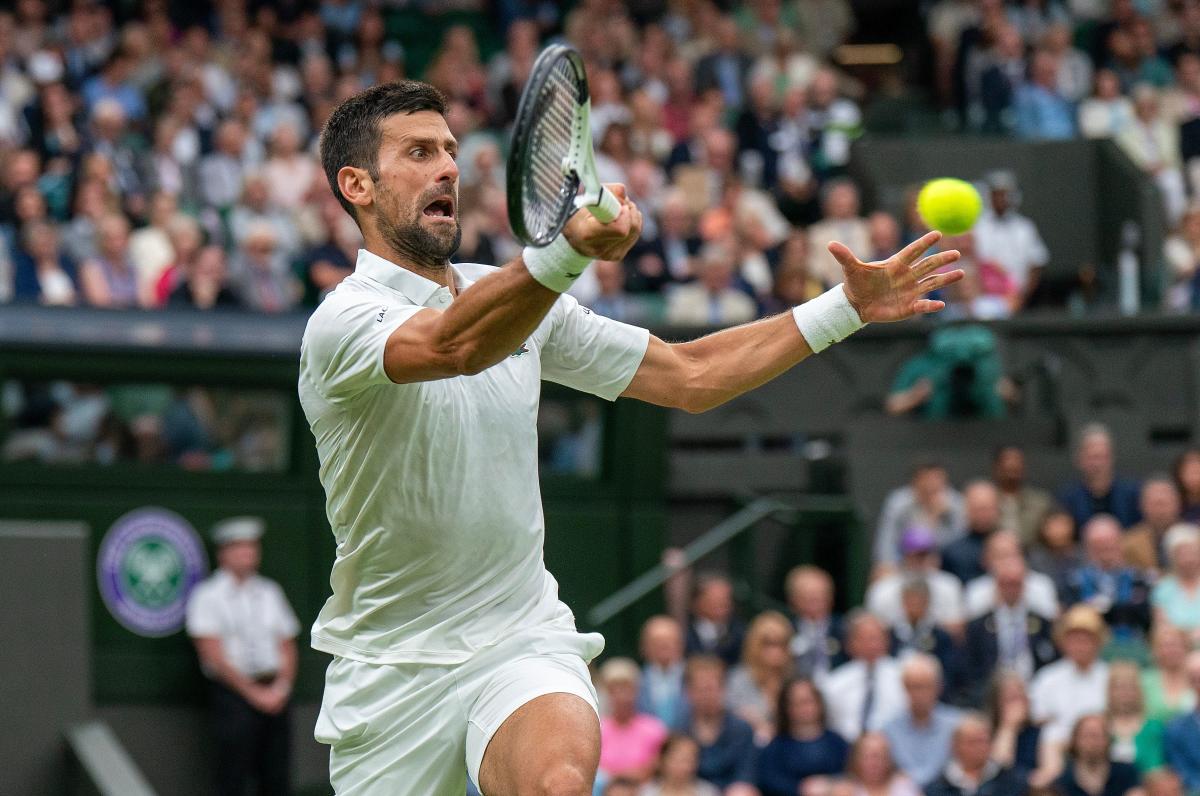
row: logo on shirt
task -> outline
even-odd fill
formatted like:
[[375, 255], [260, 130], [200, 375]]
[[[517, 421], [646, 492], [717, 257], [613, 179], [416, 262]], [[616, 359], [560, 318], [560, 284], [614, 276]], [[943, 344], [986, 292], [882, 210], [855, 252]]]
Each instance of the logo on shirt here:
[[530, 352], [526, 343], [522, 343], [520, 347], [515, 351], [509, 355], [511, 359], [512, 358], [518, 357], [524, 354]]
[[377, 318], [377, 323], [382, 323], [384, 319], [387, 310], [384, 308], [379, 311]]
[[97, 558], [97, 578], [101, 597], [114, 619], [131, 632], [146, 637], [170, 636], [184, 626], [187, 599], [192, 589], [208, 573], [208, 561], [201, 539], [191, 525], [179, 515], [161, 508], [142, 508], [127, 513], [114, 522], [102, 540]]

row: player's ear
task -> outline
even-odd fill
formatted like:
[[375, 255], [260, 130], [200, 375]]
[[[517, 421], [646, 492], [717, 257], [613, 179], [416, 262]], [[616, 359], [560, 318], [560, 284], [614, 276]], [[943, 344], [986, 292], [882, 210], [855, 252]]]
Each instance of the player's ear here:
[[366, 207], [374, 202], [374, 182], [366, 169], [349, 166], [342, 166], [337, 173], [337, 181], [339, 189], [345, 199], [352, 204], [359, 207]]

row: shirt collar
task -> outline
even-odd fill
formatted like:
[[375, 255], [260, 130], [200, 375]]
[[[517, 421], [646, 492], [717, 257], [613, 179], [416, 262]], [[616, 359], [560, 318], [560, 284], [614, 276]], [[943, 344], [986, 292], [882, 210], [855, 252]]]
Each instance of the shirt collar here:
[[[447, 289], [433, 281], [421, 276], [406, 268], [392, 263], [365, 249], [359, 249], [355, 272], [398, 291], [418, 305], [425, 306], [438, 291]], [[454, 266], [449, 265], [458, 286], [464, 287], [469, 280], [464, 279]]]

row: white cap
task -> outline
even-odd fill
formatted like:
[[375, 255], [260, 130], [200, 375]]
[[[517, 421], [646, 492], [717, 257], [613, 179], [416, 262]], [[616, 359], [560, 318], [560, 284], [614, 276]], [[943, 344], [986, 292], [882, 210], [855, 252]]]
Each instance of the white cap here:
[[211, 535], [215, 544], [220, 545], [241, 541], [258, 541], [262, 536], [265, 530], [265, 524], [261, 518], [250, 516], [240, 516], [226, 519], [218, 523], [213, 527]]

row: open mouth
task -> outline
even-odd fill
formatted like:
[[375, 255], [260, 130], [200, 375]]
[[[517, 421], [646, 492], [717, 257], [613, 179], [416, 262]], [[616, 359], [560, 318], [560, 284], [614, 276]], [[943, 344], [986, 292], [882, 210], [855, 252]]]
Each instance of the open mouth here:
[[428, 217], [445, 219], [450, 220], [454, 220], [454, 200], [449, 197], [443, 197], [433, 201], [423, 209], [423, 214]]

